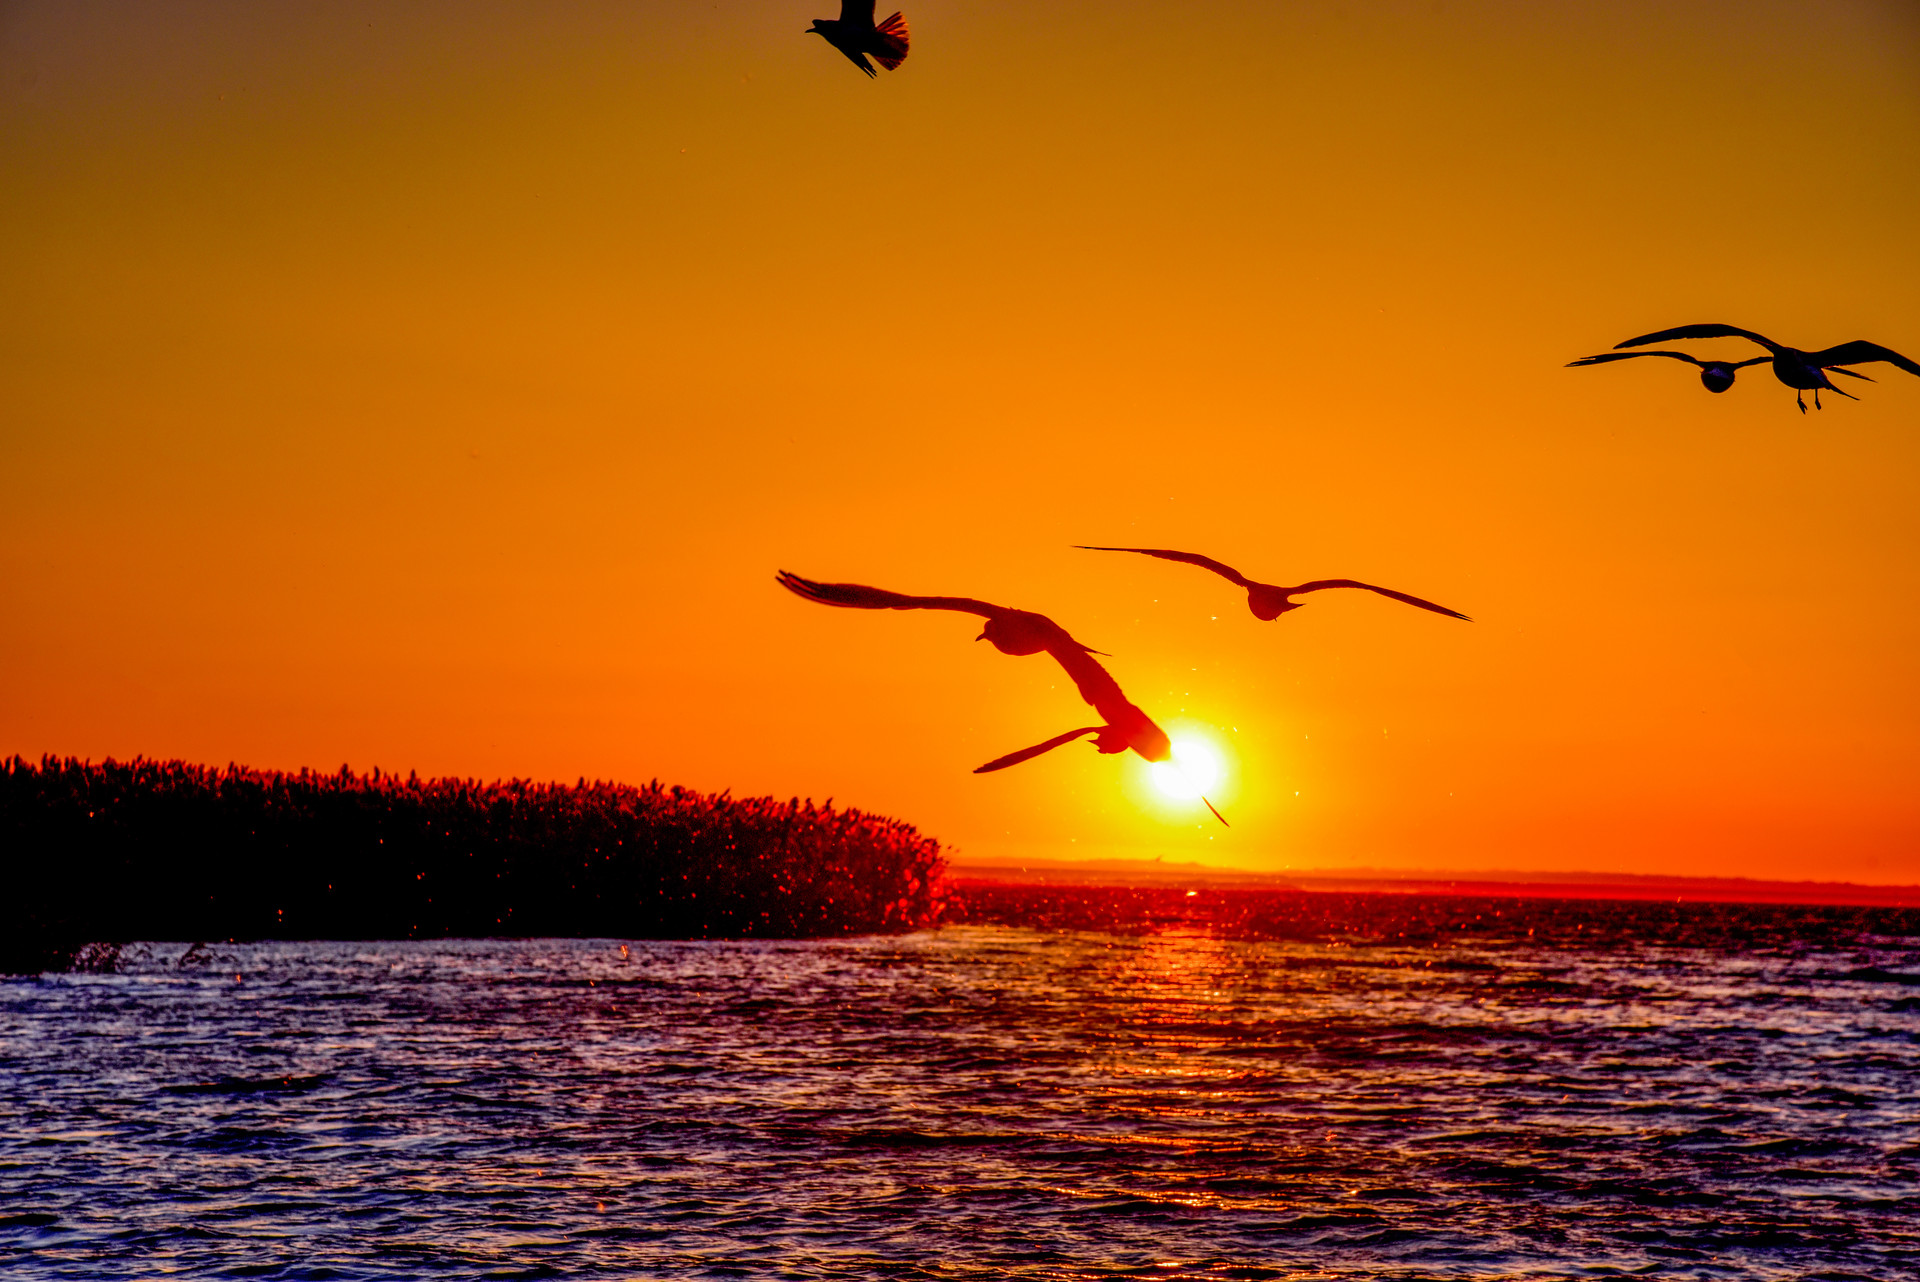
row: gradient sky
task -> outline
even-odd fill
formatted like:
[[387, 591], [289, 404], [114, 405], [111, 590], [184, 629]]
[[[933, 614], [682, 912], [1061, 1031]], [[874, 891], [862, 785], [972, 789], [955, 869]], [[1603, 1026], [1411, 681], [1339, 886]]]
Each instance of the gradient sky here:
[[[1271, 868], [1569, 869], [1920, 882], [1920, 381], [1894, 370], [1804, 419], [1764, 367], [1713, 397], [1677, 362], [1561, 368], [1636, 332], [1715, 319], [1814, 348], [1864, 336], [1920, 357], [1920, 11], [1908, 0], [1205, 4], [914, 2], [910, 61], [870, 83], [804, 28], [832, 3], [14, 2], [0, 19], [0, 751], [569, 779], [581, 775], [827, 798], [907, 818], [972, 856], [1159, 856]], [[972, 618], [822, 610], [776, 588], [775, 569], [914, 592], [968, 594], [1048, 613], [1102, 651], [1130, 696], [1163, 723], [1208, 726], [1236, 763], [1219, 797], [1234, 828], [1148, 794], [1138, 764], [1073, 747], [988, 778], [972, 765], [1091, 719], [1055, 665], [974, 645]], [[1075, 542], [1191, 547], [1273, 582], [1351, 575], [1430, 597], [1476, 616], [1469, 626], [1358, 593], [1321, 593], [1279, 623], [1257, 623], [1231, 586], [1186, 566], [1071, 550]]]

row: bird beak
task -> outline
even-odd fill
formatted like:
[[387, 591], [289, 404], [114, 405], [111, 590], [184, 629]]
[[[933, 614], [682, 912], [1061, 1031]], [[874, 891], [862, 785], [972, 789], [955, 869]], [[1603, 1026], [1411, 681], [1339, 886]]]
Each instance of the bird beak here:
[[986, 634], [984, 631], [974, 639], [977, 641], [984, 640], [986, 639]]

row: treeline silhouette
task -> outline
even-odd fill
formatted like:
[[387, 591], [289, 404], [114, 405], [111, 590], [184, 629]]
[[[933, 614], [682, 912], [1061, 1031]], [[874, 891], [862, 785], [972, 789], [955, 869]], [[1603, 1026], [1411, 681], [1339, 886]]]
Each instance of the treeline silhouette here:
[[167, 940], [544, 936], [655, 938], [811, 937], [915, 930], [936, 918], [941, 846], [906, 823], [828, 804], [707, 794], [659, 784], [493, 782], [302, 771], [296, 774], [149, 760], [91, 762], [46, 756], [36, 764], [17, 756], [0, 766], [0, 970], [21, 973], [68, 967], [85, 945], [139, 939]]

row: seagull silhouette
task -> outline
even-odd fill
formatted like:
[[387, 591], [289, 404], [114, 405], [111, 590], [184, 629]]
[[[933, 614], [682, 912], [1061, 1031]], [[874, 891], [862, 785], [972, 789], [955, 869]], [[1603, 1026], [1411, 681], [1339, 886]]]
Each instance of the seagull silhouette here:
[[1701, 381], [1708, 391], [1718, 394], [1727, 390], [1733, 385], [1737, 369], [1770, 361], [1772, 357], [1762, 356], [1740, 362], [1706, 361], [1682, 352], [1667, 350], [1628, 352], [1617, 351], [1585, 357], [1568, 363], [1568, 367], [1580, 367], [1650, 356], [1672, 358], [1690, 363], [1699, 368]]
[[[846, 608], [907, 610], [920, 609], [947, 610], [979, 615], [988, 620], [977, 640], [987, 640], [1003, 653], [1018, 656], [1047, 652], [1068, 672], [1083, 699], [1102, 716], [1104, 724], [1079, 728], [995, 759], [975, 769], [974, 773], [994, 772], [1028, 760], [1090, 734], [1099, 753], [1114, 754], [1130, 749], [1151, 763], [1171, 760], [1171, 742], [1162, 728], [1125, 697], [1114, 678], [1092, 656], [1096, 653], [1045, 616], [964, 597], [909, 595], [857, 584], [815, 582], [783, 570], [776, 577], [781, 586], [811, 602]], [[1227, 822], [1210, 800], [1200, 798], [1223, 825]]]
[[1468, 616], [1426, 600], [1396, 591], [1350, 579], [1317, 580], [1290, 587], [1260, 583], [1249, 579], [1225, 564], [1201, 554], [1161, 549], [1074, 545], [1082, 550], [1100, 550], [1135, 553], [1195, 565], [1213, 572], [1248, 590], [1248, 606], [1256, 618], [1268, 622], [1304, 604], [1289, 599], [1292, 595], [1331, 588], [1353, 588], [1367, 590], [1417, 607], [1465, 621], [1472, 621]]
[[1815, 393], [1815, 409], [1821, 408], [1819, 394], [1823, 390], [1858, 399], [1832, 384], [1827, 373], [1836, 372], [1867, 381], [1876, 381], [1843, 366], [1886, 361], [1912, 374], [1920, 375], [1920, 364], [1890, 349], [1860, 339], [1815, 352], [1786, 347], [1756, 333], [1725, 324], [1705, 323], [1677, 327], [1630, 339], [1615, 345], [1617, 350], [1679, 339], [1733, 337], [1746, 338], [1766, 348], [1771, 354], [1774, 373], [1781, 383], [1796, 390], [1799, 409], [1805, 414], [1804, 392], [1810, 390]]
[[909, 45], [909, 26], [899, 11], [875, 25], [875, 0], [842, 0], [840, 19], [815, 19], [807, 33], [820, 35], [871, 78], [877, 75], [867, 55], [889, 70], [897, 69], [907, 57]]

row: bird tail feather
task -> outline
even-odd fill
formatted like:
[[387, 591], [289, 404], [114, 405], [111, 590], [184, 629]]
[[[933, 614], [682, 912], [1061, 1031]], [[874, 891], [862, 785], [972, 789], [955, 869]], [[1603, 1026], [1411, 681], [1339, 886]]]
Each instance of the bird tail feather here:
[[883, 48], [871, 51], [874, 59], [888, 70], [898, 69], [908, 55], [910, 34], [907, 22], [901, 13], [896, 12], [876, 26], [877, 43]]

